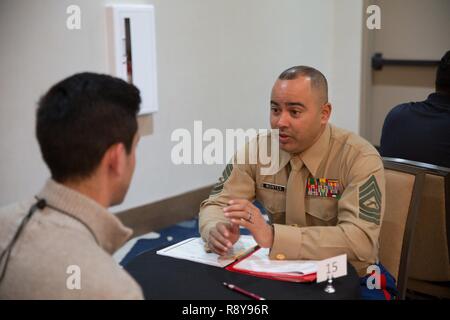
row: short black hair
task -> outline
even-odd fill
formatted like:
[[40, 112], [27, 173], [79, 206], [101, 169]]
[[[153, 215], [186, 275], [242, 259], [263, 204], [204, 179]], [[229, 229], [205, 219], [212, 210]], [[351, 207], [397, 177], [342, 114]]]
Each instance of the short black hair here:
[[439, 92], [450, 94], [450, 51], [447, 51], [441, 59], [437, 70], [435, 86], [436, 86], [436, 91]]
[[312, 67], [306, 66], [300, 66], [296, 66], [289, 68], [284, 71], [279, 75], [278, 79], [283, 80], [293, 80], [298, 78], [302, 76], [310, 78], [311, 82], [311, 87], [319, 92], [319, 96], [321, 99], [321, 103], [328, 103], [328, 84], [326, 79], [324, 75], [318, 70]]
[[123, 80], [107, 75], [86, 72], [73, 75], [55, 84], [39, 101], [36, 116], [36, 134], [43, 158], [49, 169], [53, 179], [59, 182], [88, 177], [95, 171], [107, 149], [114, 144], [123, 143], [128, 154], [132, 149], [133, 139], [138, 129], [137, 118], [141, 100], [139, 89]]

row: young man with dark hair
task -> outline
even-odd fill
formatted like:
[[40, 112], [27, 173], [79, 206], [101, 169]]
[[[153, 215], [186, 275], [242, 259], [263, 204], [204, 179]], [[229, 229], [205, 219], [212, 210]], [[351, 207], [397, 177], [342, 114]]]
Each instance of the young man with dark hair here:
[[447, 51], [441, 60], [437, 70], [435, 85], [436, 92], [430, 94], [425, 101], [404, 103], [393, 108], [387, 115], [383, 126], [380, 147], [381, 156], [399, 158], [427, 163], [450, 168], [450, 51]]
[[72, 76], [56, 84], [41, 98], [37, 112], [36, 133], [43, 158], [51, 173], [51, 177], [40, 192], [33, 199], [4, 208], [0, 212], [0, 299], [143, 299], [142, 291], [135, 281], [110, 256], [130, 237], [132, 231], [124, 226], [107, 208], [122, 202], [130, 184], [135, 165], [135, 152], [139, 137], [138, 133], [137, 118], [141, 100], [139, 90], [134, 86], [111, 76], [89, 73], [80, 73]]

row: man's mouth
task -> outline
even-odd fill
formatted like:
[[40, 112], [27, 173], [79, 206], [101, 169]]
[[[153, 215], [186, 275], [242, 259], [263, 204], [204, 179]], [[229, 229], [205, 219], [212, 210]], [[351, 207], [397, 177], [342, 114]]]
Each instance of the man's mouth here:
[[283, 144], [288, 143], [291, 138], [290, 136], [284, 133], [280, 133], [279, 136], [279, 142]]

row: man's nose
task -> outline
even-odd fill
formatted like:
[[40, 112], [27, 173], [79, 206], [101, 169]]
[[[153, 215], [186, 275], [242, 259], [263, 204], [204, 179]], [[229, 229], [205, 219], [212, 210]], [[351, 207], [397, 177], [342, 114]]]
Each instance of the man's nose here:
[[277, 123], [277, 127], [280, 129], [285, 128], [289, 126], [289, 113], [287, 112], [281, 112], [281, 113], [278, 119]]

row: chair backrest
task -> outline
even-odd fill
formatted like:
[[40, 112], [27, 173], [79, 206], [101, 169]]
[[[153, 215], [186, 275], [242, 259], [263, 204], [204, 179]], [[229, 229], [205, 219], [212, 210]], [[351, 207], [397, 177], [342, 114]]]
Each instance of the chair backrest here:
[[383, 158], [385, 170], [386, 190], [386, 200], [385, 211], [380, 232], [380, 246], [379, 257], [381, 262], [397, 280], [397, 287], [399, 291], [399, 299], [404, 299], [405, 296], [412, 240], [413, 238], [414, 228], [419, 208], [424, 179], [424, 170], [415, 168]]
[[414, 279], [426, 281], [450, 281], [450, 168], [445, 168], [423, 163], [400, 159], [396, 159], [384, 158], [399, 163], [399, 162], [412, 167], [419, 168], [425, 171], [425, 180], [412, 244], [410, 262], [409, 277]]

